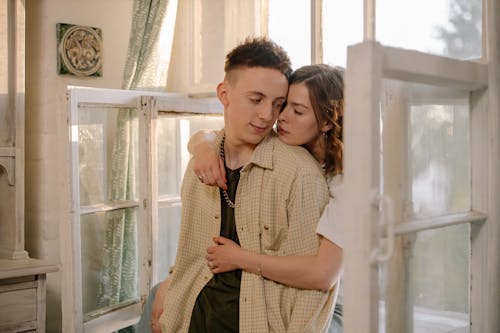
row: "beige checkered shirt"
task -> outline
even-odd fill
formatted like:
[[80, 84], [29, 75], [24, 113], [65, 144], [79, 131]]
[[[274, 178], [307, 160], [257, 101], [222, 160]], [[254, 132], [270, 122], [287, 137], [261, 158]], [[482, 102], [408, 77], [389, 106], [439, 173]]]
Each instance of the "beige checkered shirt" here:
[[[252, 251], [275, 255], [312, 255], [317, 253], [319, 240], [315, 230], [322, 211], [328, 200], [328, 189], [323, 175], [318, 164], [304, 148], [285, 145], [272, 133], [258, 145], [251, 161], [242, 168], [236, 196], [235, 221], [241, 246]], [[212, 277], [204, 259], [207, 247], [212, 245], [212, 236], [219, 235], [221, 220], [219, 188], [201, 184], [188, 164], [182, 187], [182, 224], [175, 268], [171, 276], [171, 282], [164, 301], [164, 310], [160, 321], [163, 333], [187, 332], [194, 303], [200, 291]], [[243, 271], [240, 292], [240, 333], [292, 332], [324, 332], [333, 311], [334, 290], [326, 292], [297, 289], [285, 286]]]

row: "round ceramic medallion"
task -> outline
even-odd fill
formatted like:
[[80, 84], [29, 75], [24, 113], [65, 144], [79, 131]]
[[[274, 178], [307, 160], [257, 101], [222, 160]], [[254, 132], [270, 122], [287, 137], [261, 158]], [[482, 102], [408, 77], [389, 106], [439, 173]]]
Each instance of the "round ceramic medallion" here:
[[73, 26], [66, 31], [60, 44], [60, 54], [63, 62], [68, 71], [77, 76], [89, 76], [99, 71], [102, 65], [102, 41], [100, 36], [93, 28], [78, 26]]

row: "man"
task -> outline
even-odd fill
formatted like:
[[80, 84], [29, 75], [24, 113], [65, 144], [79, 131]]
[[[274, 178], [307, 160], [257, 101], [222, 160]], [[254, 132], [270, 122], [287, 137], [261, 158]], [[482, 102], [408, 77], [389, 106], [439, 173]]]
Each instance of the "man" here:
[[191, 162], [187, 167], [182, 186], [182, 226], [175, 265], [168, 288], [158, 293], [155, 303], [163, 299], [163, 310], [160, 320], [162, 332], [318, 332], [324, 330], [333, 298], [330, 293], [294, 289], [261, 278], [258, 274], [236, 271], [213, 275], [205, 261], [206, 248], [212, 244], [212, 236], [221, 235], [233, 240], [246, 249], [280, 255], [292, 254], [299, 255], [316, 254], [319, 242], [314, 229], [328, 198], [328, 190], [318, 164], [305, 149], [282, 144], [271, 129], [285, 101], [288, 88], [288, 80], [291, 70], [289, 58], [282, 48], [264, 38], [249, 39], [229, 53], [226, 58], [224, 81], [217, 86], [217, 95], [224, 107], [224, 129], [218, 135], [220, 153], [225, 162], [228, 191], [204, 185], [193, 172]]

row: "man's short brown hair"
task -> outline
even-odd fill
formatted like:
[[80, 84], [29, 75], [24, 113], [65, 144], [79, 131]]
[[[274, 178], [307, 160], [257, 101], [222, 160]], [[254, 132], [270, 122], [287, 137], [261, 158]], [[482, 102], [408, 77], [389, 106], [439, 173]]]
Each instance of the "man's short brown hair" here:
[[273, 41], [265, 37], [248, 37], [244, 42], [240, 44], [227, 54], [226, 57], [224, 69], [226, 75], [232, 70], [241, 67], [261, 67], [279, 70], [288, 80], [292, 72], [291, 62], [287, 53], [284, 49]]

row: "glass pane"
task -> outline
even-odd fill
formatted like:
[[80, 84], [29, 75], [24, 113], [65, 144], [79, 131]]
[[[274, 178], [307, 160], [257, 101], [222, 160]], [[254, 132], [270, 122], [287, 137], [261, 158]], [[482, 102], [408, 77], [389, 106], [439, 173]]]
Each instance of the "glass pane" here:
[[138, 145], [138, 129], [137, 112], [133, 109], [104, 107], [100, 108], [94, 107], [81, 107], [78, 112], [79, 122], [78, 132], [79, 136], [79, 162], [80, 184], [80, 205], [84, 206], [118, 200], [137, 200], [137, 185]]
[[469, 102], [467, 96], [463, 98], [440, 103], [432, 100], [413, 103], [410, 108], [410, 118], [409, 131], [410, 139], [409, 146], [411, 169], [411, 192], [414, 217], [421, 217], [466, 211], [470, 210], [471, 180], [470, 167]]
[[137, 299], [138, 295], [138, 265], [137, 230], [138, 208], [128, 208], [114, 211], [83, 215], [80, 217], [81, 231], [82, 275], [82, 300], [83, 314], [87, 316], [98, 310], [102, 311], [118, 304]]
[[[400, 265], [392, 265], [393, 286], [388, 282], [389, 276], [389, 265], [380, 266], [380, 284], [381, 296], [379, 306], [379, 333], [394, 331], [394, 327], [403, 324], [405, 332], [424, 333], [469, 333], [469, 297], [470, 283], [469, 279], [470, 247], [470, 224], [464, 224], [440, 229], [434, 229], [420, 232], [414, 236], [406, 236], [402, 239], [397, 238], [396, 243], [401, 245], [400, 241], [405, 244], [402, 258], [396, 260]], [[395, 295], [394, 289], [399, 290]]]
[[482, 54], [482, 0], [424, 0], [418, 1], [402, 0], [377, 0], [376, 5], [376, 37], [382, 44], [416, 50], [461, 59], [471, 59], [480, 58]]
[[196, 116], [176, 115], [163, 113], [159, 115], [157, 130], [158, 136], [158, 189], [159, 195], [168, 195], [179, 196], [181, 180], [188, 160], [191, 157], [187, 150], [187, 143], [191, 135], [202, 129], [219, 129], [223, 127], [223, 116]]
[[181, 206], [176, 206], [174, 207], [161, 207], [158, 211], [158, 234], [157, 251], [158, 255], [156, 259], [157, 260], [156, 264], [158, 268], [158, 280], [160, 281], [166, 278], [169, 274], [169, 269], [174, 265], [180, 232], [181, 214]]
[[177, 141], [177, 128], [175, 118], [165, 116], [160, 114], [158, 119], [157, 128], [158, 156], [158, 189], [159, 195], [163, 195], [179, 193], [180, 189], [179, 190], [181, 173], [178, 169], [178, 160], [177, 156], [179, 155]]
[[339, 66], [346, 67], [347, 46], [361, 42], [363, 38], [363, 1], [339, 0], [323, 0], [322, 15], [322, 30], [323, 46], [323, 62], [335, 66]]
[[[411, 218], [422, 218], [452, 213], [469, 211], [471, 206], [470, 201], [471, 194], [470, 123], [469, 92], [428, 85], [408, 83], [395, 80], [384, 80], [382, 95], [382, 114], [384, 118], [384, 143], [387, 156], [391, 155], [392, 159], [385, 161], [386, 167], [402, 164], [399, 151], [406, 151], [407, 165], [401, 165], [406, 171], [399, 176], [407, 183], [404, 204], [405, 215]], [[392, 180], [387, 178], [386, 183]]]
[[418, 233], [413, 249], [413, 255], [411, 259], [411, 269], [410, 273], [411, 279], [410, 287], [413, 301], [413, 320], [414, 332], [468, 332], [469, 320], [469, 268], [470, 246], [470, 224], [466, 224], [435, 230], [430, 230]]
[[284, 48], [288, 53], [292, 62], [292, 66], [294, 69], [311, 63], [311, 7], [310, 0], [296, 0], [292, 1], [286, 0], [269, 0], [268, 6], [269, 10], [268, 25], [268, 31], [269, 37]]

